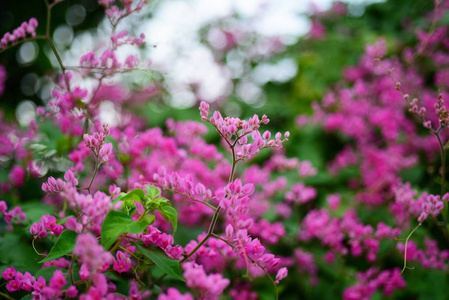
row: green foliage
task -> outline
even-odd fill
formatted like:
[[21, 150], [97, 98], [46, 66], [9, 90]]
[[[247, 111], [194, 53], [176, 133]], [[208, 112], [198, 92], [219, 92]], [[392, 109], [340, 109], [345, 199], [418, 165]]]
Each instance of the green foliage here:
[[131, 233], [136, 234], [141, 232], [147, 228], [148, 223], [144, 221], [135, 221], [126, 213], [122, 211], [117, 211], [111, 210], [107, 215], [103, 223], [101, 230], [101, 243], [105, 249], [109, 249], [121, 234], [126, 233]]
[[142, 189], [135, 189], [133, 190], [121, 198], [121, 201], [131, 200], [143, 203], [143, 199], [145, 199], [145, 195]]
[[29, 240], [23, 238], [19, 235], [14, 233], [7, 233], [0, 238], [0, 262], [3, 267], [7, 267], [14, 266], [18, 270], [28, 271], [32, 273], [36, 272], [40, 267], [38, 263], [39, 257], [34, 251]]
[[177, 228], [177, 223], [178, 217], [177, 212], [173, 207], [169, 206], [163, 206], [159, 209], [158, 210], [167, 222], [169, 221], [171, 222], [173, 227], [173, 231], [176, 232]]
[[153, 186], [146, 186], [145, 189], [149, 198], [152, 199], [156, 198], [156, 197], [160, 196], [161, 193], [159, 189]]
[[65, 229], [61, 234], [45, 259], [41, 260], [40, 263], [41, 263], [53, 260], [61, 257], [72, 252], [75, 246], [77, 233], [71, 230]]
[[182, 276], [180, 270], [179, 261], [173, 259], [168, 257], [161, 249], [157, 248], [146, 248], [142, 243], [135, 243], [137, 249], [146, 257], [153, 261], [155, 265], [161, 269], [168, 275], [172, 277], [181, 281], [185, 281]]

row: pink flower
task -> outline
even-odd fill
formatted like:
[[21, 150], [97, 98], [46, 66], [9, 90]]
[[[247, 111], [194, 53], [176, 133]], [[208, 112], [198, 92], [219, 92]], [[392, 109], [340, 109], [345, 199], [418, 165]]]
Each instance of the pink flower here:
[[283, 279], [288, 276], [288, 271], [286, 267], [282, 267], [284, 268], [279, 269], [278, 273], [277, 271], [276, 279], [275, 283], [279, 284], [279, 281]]
[[171, 287], [169, 288], [168, 288], [167, 292], [158, 296], [157, 300], [194, 300], [194, 299], [191, 294], [187, 293], [185, 294], [181, 294], [176, 288], [172, 287]]
[[0, 214], [4, 214], [5, 213], [7, 209], [7, 205], [5, 201], [0, 201]]
[[67, 282], [61, 270], [56, 270], [50, 280], [50, 287], [54, 289], [58, 290], [62, 289]]
[[100, 162], [104, 163], [108, 161], [110, 156], [112, 152], [112, 147], [113, 147], [112, 143], [107, 143], [103, 145], [99, 152], [99, 156]]
[[13, 279], [16, 275], [16, 271], [14, 267], [12, 266], [8, 268], [3, 272], [2, 273], [3, 278], [8, 281]]
[[11, 183], [17, 187], [19, 187], [23, 186], [24, 182], [24, 179], [26, 174], [25, 169], [20, 166], [16, 165], [12, 168], [12, 169], [9, 175], [9, 180], [10, 178]]
[[230, 282], [228, 279], [223, 278], [221, 274], [213, 274], [207, 275], [204, 270], [202, 266], [192, 262], [182, 264], [184, 271], [184, 277], [186, 281], [187, 286], [198, 291], [204, 298], [211, 299], [218, 299]]
[[73, 253], [81, 257], [80, 259], [85, 267], [85, 271], [87, 271], [91, 274], [95, 273], [101, 269], [102, 269], [105, 264], [109, 264], [113, 259], [112, 255], [107, 251], [104, 250], [102, 246], [99, 245], [96, 238], [90, 233], [84, 233], [77, 236], [76, 244]]
[[74, 286], [70, 286], [66, 291], [66, 296], [70, 298], [74, 298], [78, 295], [78, 291], [76, 287]]

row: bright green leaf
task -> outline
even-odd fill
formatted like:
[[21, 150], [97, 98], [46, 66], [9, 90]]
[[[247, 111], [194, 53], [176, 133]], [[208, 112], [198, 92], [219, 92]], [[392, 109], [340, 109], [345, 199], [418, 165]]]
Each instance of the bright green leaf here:
[[112, 203], [115, 203], [120, 200], [125, 196], [128, 194], [121, 192], [116, 198], [112, 200]]
[[134, 201], [129, 199], [124, 201], [123, 200], [121, 210], [126, 212], [128, 214], [126, 215], [132, 216], [135, 212], [137, 208]]
[[155, 215], [147, 215], [143, 217], [142, 221], [148, 222], [146, 223], [150, 225], [154, 223], [155, 219]]
[[112, 210], [108, 214], [104, 220], [101, 230], [101, 243], [105, 249], [109, 249], [121, 234], [126, 233], [131, 233], [136, 234], [142, 232], [148, 225], [148, 223], [143, 221], [134, 221], [126, 212], [122, 211], [118, 211]]
[[61, 234], [45, 259], [41, 260], [40, 263], [41, 263], [53, 260], [61, 257], [72, 252], [75, 246], [77, 233], [73, 231], [66, 229]]
[[139, 202], [144, 203], [145, 195], [143, 190], [141, 189], [134, 189], [126, 195], [121, 198], [122, 201], [130, 200]]
[[164, 218], [168, 218], [172, 224], [174, 232], [176, 232], [177, 228], [177, 224], [178, 218], [177, 212], [173, 207], [169, 206], [162, 206], [160, 210], [159, 210], [164, 217]]
[[168, 257], [161, 249], [157, 248], [147, 248], [142, 244], [136, 244], [138, 250], [145, 256], [153, 261], [156, 265], [170, 276], [182, 281], [185, 281], [181, 275], [179, 261]]
[[146, 186], [145, 189], [147, 192], [147, 196], [148, 194], [149, 198], [153, 199], [157, 197], [161, 194], [160, 190], [157, 187], [153, 186]]

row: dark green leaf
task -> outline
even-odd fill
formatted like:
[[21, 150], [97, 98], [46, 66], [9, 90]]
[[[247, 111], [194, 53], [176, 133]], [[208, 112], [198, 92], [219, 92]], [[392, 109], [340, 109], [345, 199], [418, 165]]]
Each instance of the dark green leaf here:
[[142, 244], [136, 244], [138, 250], [145, 256], [153, 261], [156, 265], [170, 276], [182, 281], [185, 281], [181, 275], [179, 261], [173, 259], [168, 257], [161, 249], [157, 248], [147, 248]]
[[8, 267], [13, 266], [18, 270], [22, 272], [27, 271], [33, 273], [40, 269], [41, 265], [37, 262], [42, 258], [36, 254], [31, 245], [31, 241], [24, 239], [16, 233], [5, 233], [0, 239], [0, 263]]
[[119, 236], [124, 233], [131, 233], [136, 234], [142, 232], [148, 226], [147, 222], [141, 221], [135, 221], [123, 211], [117, 211], [113, 210], [108, 213], [105, 219], [102, 226], [101, 233], [101, 243], [105, 249], [109, 249]]
[[61, 234], [45, 259], [41, 260], [40, 263], [41, 263], [53, 260], [63, 256], [72, 252], [74, 248], [76, 241], [76, 236], [77, 236], [76, 232], [66, 229]]

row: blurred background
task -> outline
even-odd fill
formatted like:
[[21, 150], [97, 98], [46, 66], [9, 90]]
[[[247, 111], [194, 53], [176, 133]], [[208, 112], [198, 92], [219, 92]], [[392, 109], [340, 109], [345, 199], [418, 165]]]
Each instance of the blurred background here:
[[[200, 121], [198, 106], [201, 100], [211, 102], [212, 110], [218, 109], [225, 115], [247, 118], [255, 114], [267, 114], [271, 121], [265, 129], [273, 131], [291, 131], [291, 138], [285, 148], [287, 157], [310, 161], [318, 171], [317, 176], [303, 180], [321, 193], [315, 207], [324, 206], [327, 200], [323, 196], [338, 192], [348, 200], [338, 213], [352, 206], [355, 193], [350, 184], [354, 178], [358, 179], [363, 171], [357, 166], [346, 167], [338, 175], [330, 174], [326, 168], [347, 145], [357, 148], [358, 144], [340, 132], [330, 133], [317, 126], [301, 126], [311, 113], [314, 102], [320, 102], [330, 90], [341, 90], [354, 84], [343, 79], [343, 70], [357, 64], [367, 44], [373, 44], [382, 36], [387, 45], [387, 56], [398, 56], [409, 46], [417, 44], [416, 29], [421, 28], [426, 31], [431, 27], [430, 16], [434, 7], [433, 0], [340, 1], [270, 0], [191, 0], [153, 1], [135, 17], [120, 25], [117, 30], [131, 29], [130, 36], [145, 34], [146, 45], [141, 47], [122, 47], [119, 54], [121, 59], [132, 52], [140, 57], [139, 69], [109, 78], [108, 83], [119, 82], [137, 99], [134, 103], [123, 103], [123, 111], [112, 101], [102, 101], [102, 121], [113, 126], [120, 124], [121, 114], [128, 109], [146, 122], [144, 126], [158, 126], [165, 130], [167, 119]], [[7, 73], [6, 88], [0, 98], [1, 117], [10, 121], [17, 120], [22, 127], [26, 127], [36, 114], [36, 107], [47, 104], [60, 71], [54, 55], [44, 41], [25, 43], [0, 54], [0, 65], [4, 66]], [[54, 7], [51, 34], [66, 66], [76, 67], [80, 57], [88, 51], [101, 49], [109, 42], [110, 30], [102, 8], [98, 6], [96, 0], [66, 0]], [[307, 278], [301, 278], [301, 284], [293, 281], [288, 287], [308, 299], [341, 299], [343, 280], [346, 287], [352, 284], [357, 270], [369, 268], [365, 261], [349, 260], [348, 265], [356, 266], [343, 275], [324, 264], [319, 266], [322, 285], [312, 287]], [[39, 20], [38, 34], [44, 34], [46, 15], [44, 0], [28, 1], [16, 1], [0, 1], [0, 37], [34, 16]], [[447, 299], [446, 277], [417, 268], [410, 276], [409, 288], [396, 299]], [[438, 191], [437, 169], [430, 169], [424, 158], [420, 165], [403, 175], [405, 181]], [[58, 143], [47, 147], [62, 153], [77, 143], [60, 134], [54, 139], [55, 128], [51, 124], [41, 130]], [[361, 210], [363, 219], [374, 225], [390, 214], [385, 210], [377, 211]], [[422, 61], [424, 83], [432, 84], [436, 66]], [[55, 160], [47, 175], [54, 175], [69, 167]], [[298, 229], [298, 219], [292, 219], [284, 224], [290, 233]], [[220, 137], [212, 130], [206, 137], [207, 142], [219, 144]], [[95, 78], [87, 76], [77, 83], [87, 88], [95, 82]], [[270, 154], [266, 151], [260, 154], [254, 163], [259, 164], [267, 160]], [[285, 175], [291, 183], [296, 181], [297, 174], [293, 171]], [[275, 252], [290, 255], [288, 247], [281, 245]], [[0, 169], [0, 179], [8, 180], [8, 169]], [[445, 14], [439, 22], [443, 25], [449, 24], [449, 15]], [[316, 244], [309, 244], [311, 252], [319, 256], [325, 253], [315, 251]], [[400, 258], [386, 263], [396, 267], [402, 262]], [[379, 164], [375, 157], [370, 167]], [[421, 298], [415, 297], [417, 291], [424, 294]], [[260, 288], [266, 288], [266, 283], [262, 281]], [[428, 288], [438, 284], [439, 289]], [[374, 299], [383, 299], [379, 293]], [[379, 148], [386, 147], [382, 141]], [[40, 190], [37, 183], [34, 190]]]
[[[146, 45], [140, 48], [123, 46], [120, 52], [123, 56], [135, 52], [141, 59], [138, 71], [127, 73], [119, 78], [111, 78], [126, 83], [130, 91], [153, 86], [158, 92], [147, 94], [150, 101], [142, 102], [139, 112], [155, 126], [163, 126], [168, 116], [179, 120], [198, 119], [197, 106], [202, 99], [211, 103], [228, 115], [247, 117], [248, 115], [269, 113], [272, 120], [271, 126], [275, 131], [294, 127], [295, 116], [310, 113], [312, 103], [321, 99], [328, 89], [337, 84], [345, 67], [356, 64], [367, 43], [373, 43], [381, 36], [385, 37], [390, 53], [398, 52], [415, 38], [413, 27], [429, 21], [423, 17], [433, 9], [433, 1], [392, 0], [388, 1], [360, 0], [341, 2], [322, 0], [299, 1], [295, 0], [255, 0], [247, 1], [225, 0], [210, 1], [202, 0], [180, 1], [152, 1], [134, 18], [120, 25], [118, 30], [131, 28], [134, 36], [145, 34]], [[44, 41], [25, 43], [0, 54], [0, 62], [7, 70], [6, 88], [1, 98], [0, 106], [6, 119], [16, 119], [25, 127], [34, 114], [36, 106], [48, 103], [59, 69], [53, 53]], [[51, 23], [52, 36], [67, 66], [77, 66], [81, 55], [107, 42], [110, 31], [102, 9], [95, 0], [66, 0], [54, 7]], [[0, 36], [33, 17], [39, 20], [38, 34], [45, 34], [46, 9], [44, 1], [31, 1], [24, 10], [22, 1], [7, 1], [0, 2]], [[119, 113], [106, 105], [103, 121], [113, 125], [117, 122]], [[81, 85], [94, 84], [87, 79]]]
[[[187, 108], [196, 105], [200, 99], [212, 102], [229, 100], [226, 109], [237, 115], [240, 108], [235, 103], [257, 107], [265, 106], [270, 101], [272, 92], [284, 99], [292, 92], [298, 96], [319, 99], [323, 88], [338, 77], [340, 66], [355, 62], [365, 40], [375, 40], [377, 35], [393, 32], [396, 23], [406, 16], [413, 18], [413, 12], [420, 13], [423, 5], [403, 5], [406, 1], [392, 1], [382, 4], [375, 0], [354, 0], [345, 5], [328, 0], [294, 1], [257, 0], [245, 1], [226, 0], [214, 1], [197, 0], [193, 1], [152, 1], [140, 15], [140, 19], [133, 19], [135, 24], [121, 24], [127, 28], [132, 25], [136, 33], [145, 32], [147, 45], [140, 53], [151, 65], [142, 64], [142, 67], [159, 74], [158, 80], [163, 80], [165, 92], [162, 101], [170, 107]], [[58, 67], [50, 50], [43, 42], [29, 42], [1, 54], [0, 62], [8, 71], [7, 90], [2, 98], [1, 106], [11, 116], [21, 101], [28, 100], [38, 105], [46, 103], [50, 96], [54, 71]], [[96, 0], [69, 0], [55, 6], [52, 19], [52, 35], [58, 47], [64, 53], [66, 65], [75, 65], [81, 55], [95, 47], [94, 40], [105, 32], [106, 26], [102, 8], [98, 7]], [[40, 23], [38, 33], [44, 33], [46, 13], [44, 1], [32, 1], [25, 10], [21, 1], [8, 1], [0, 2], [0, 35], [12, 30], [31, 17], [36, 17]], [[345, 23], [326, 28], [315, 18], [332, 9], [332, 5]], [[320, 72], [318, 65], [326, 66], [330, 59], [333, 63], [332, 69], [326, 68], [326, 74], [314, 74], [313, 82], [303, 82], [311, 79], [299, 75], [311, 69]], [[328, 30], [327, 43], [320, 49], [315, 49], [310, 45], [312, 40], [321, 39]], [[340, 45], [336, 33], [341, 35], [350, 30], [354, 31], [350, 33], [351, 43], [344, 38]], [[133, 84], [146, 84], [144, 76], [134, 73]], [[302, 83], [309, 85], [306, 89], [302, 89]], [[346, 55], [338, 56], [341, 49]], [[425, 4], [424, 9], [432, 8]]]

